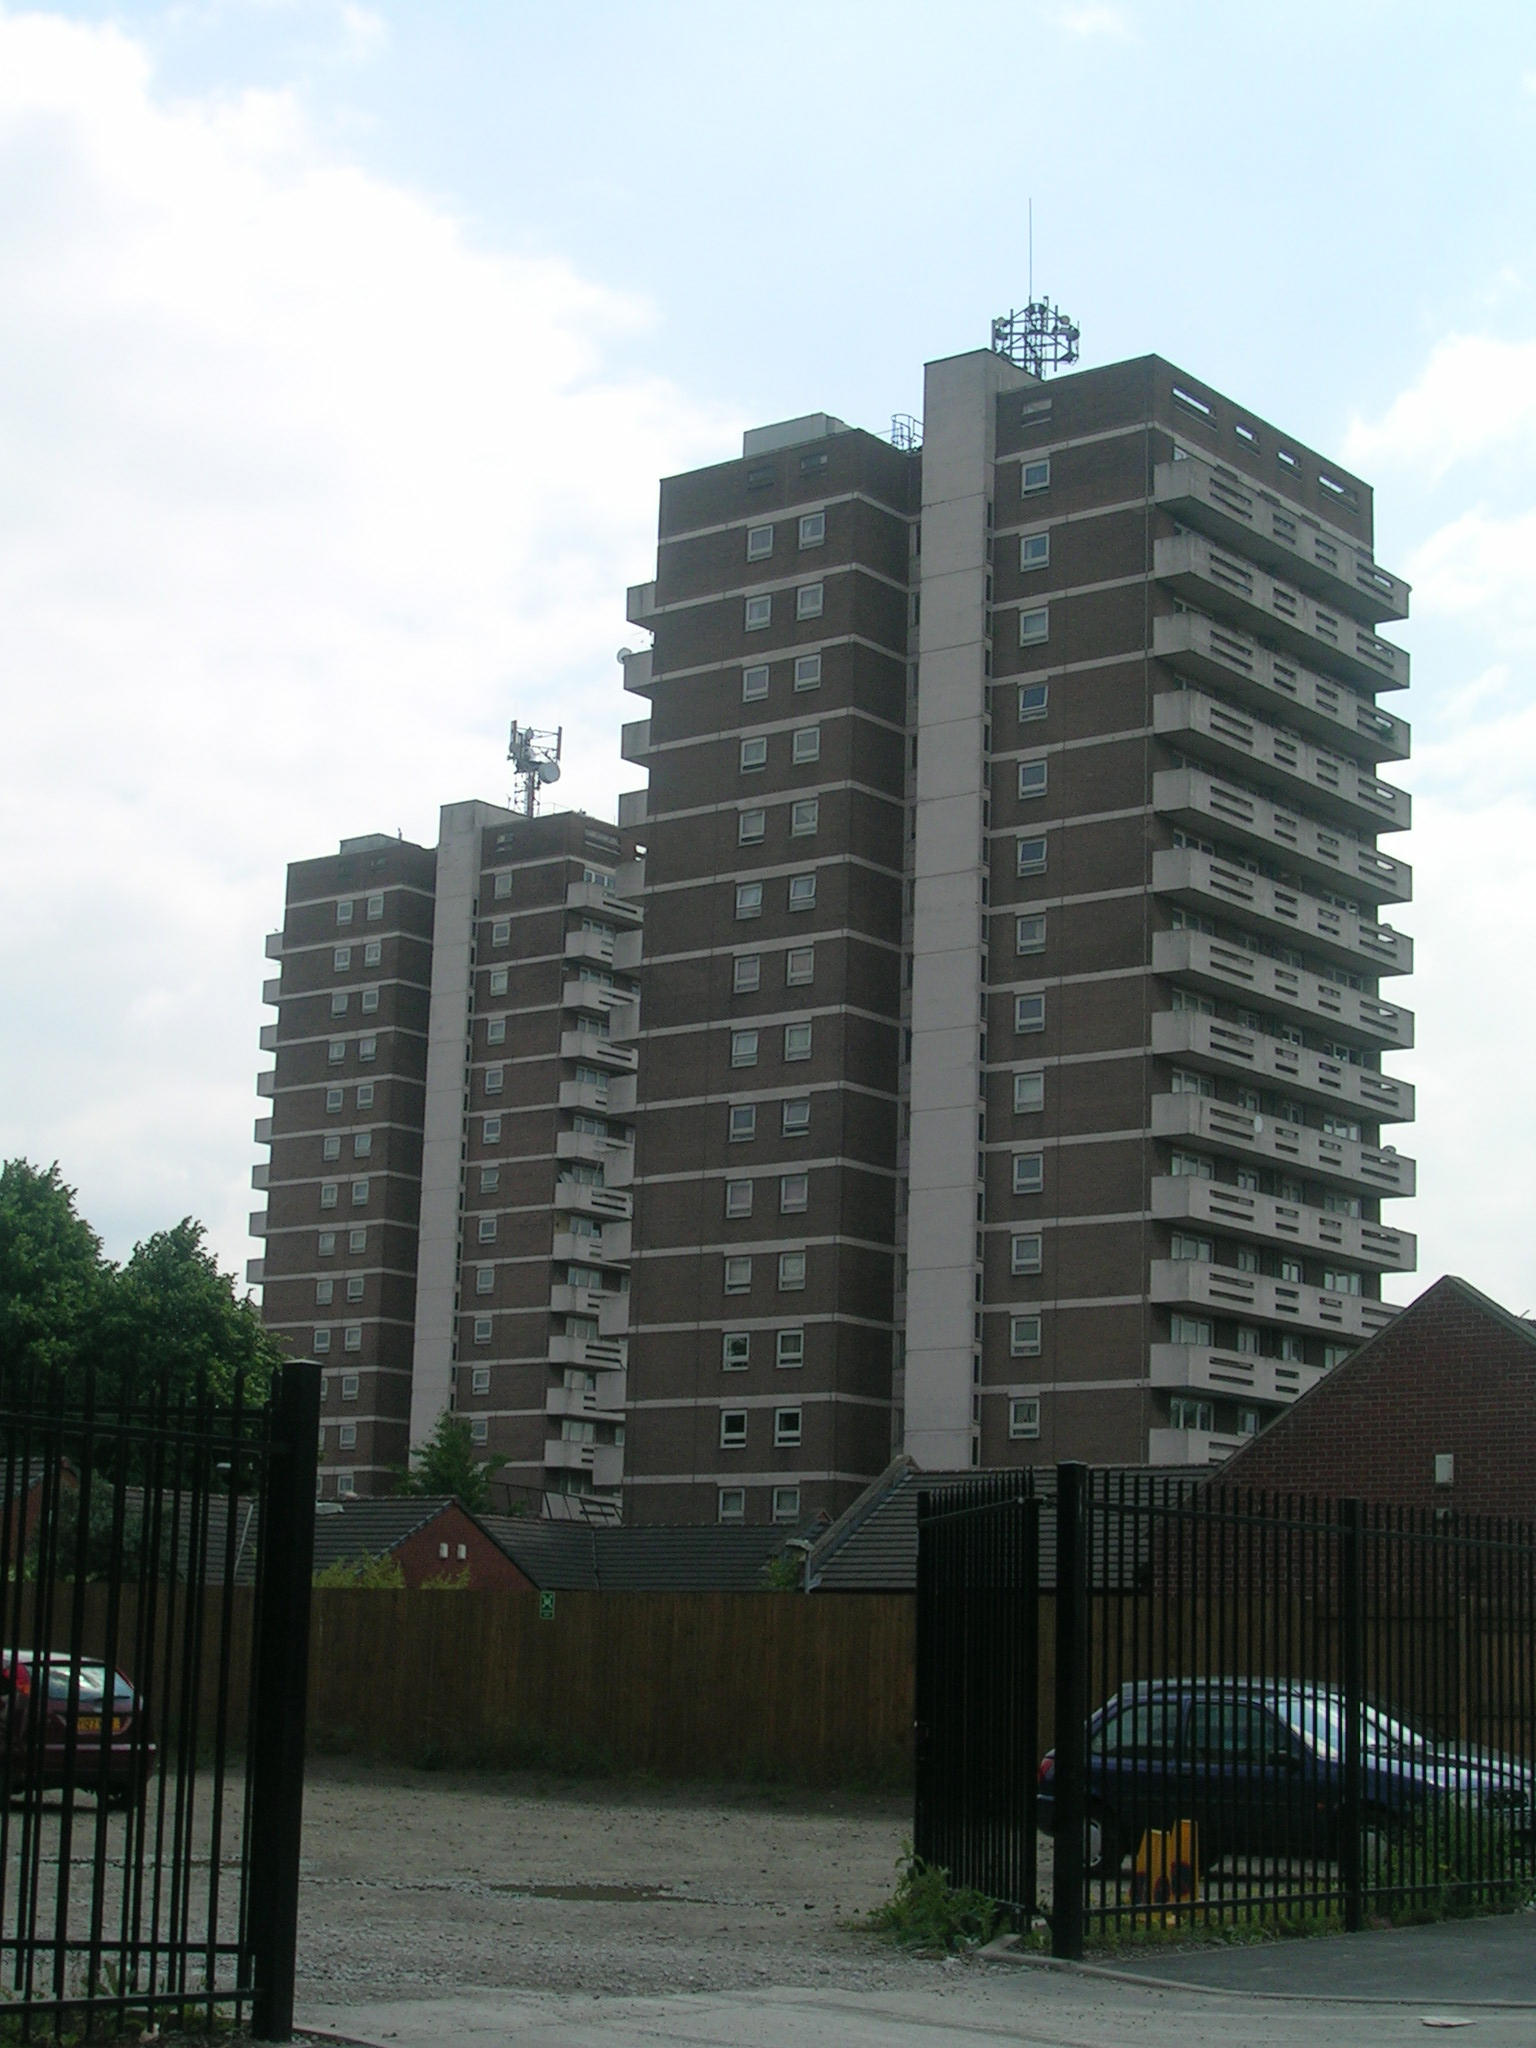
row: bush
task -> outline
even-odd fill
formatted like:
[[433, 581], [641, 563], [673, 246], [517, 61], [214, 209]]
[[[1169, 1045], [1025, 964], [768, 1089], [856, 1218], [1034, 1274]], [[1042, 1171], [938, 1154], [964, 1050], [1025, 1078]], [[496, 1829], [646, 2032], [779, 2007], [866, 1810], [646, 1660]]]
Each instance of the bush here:
[[1365, 1881], [1375, 1915], [1398, 1921], [1420, 1921], [1492, 1911], [1515, 1911], [1533, 1900], [1531, 1849], [1499, 1811], [1470, 1801], [1446, 1800], [1422, 1809], [1410, 1822], [1367, 1836]]
[[917, 1857], [908, 1845], [898, 1863], [898, 1878], [891, 1898], [867, 1917], [869, 1927], [911, 1950], [944, 1954], [973, 1949], [991, 1940], [1004, 1919], [1004, 1908], [978, 1890], [950, 1885], [948, 1872]]

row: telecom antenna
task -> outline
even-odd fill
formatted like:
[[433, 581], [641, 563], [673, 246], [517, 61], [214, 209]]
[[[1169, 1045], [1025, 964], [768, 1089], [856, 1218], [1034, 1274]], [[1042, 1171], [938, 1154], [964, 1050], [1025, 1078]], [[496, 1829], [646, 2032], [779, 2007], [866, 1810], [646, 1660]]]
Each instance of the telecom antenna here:
[[1025, 307], [994, 318], [991, 325], [991, 347], [1018, 367], [1039, 378], [1079, 361], [1080, 328], [1047, 299], [1035, 299], [1033, 288], [1033, 235], [1031, 198], [1028, 211], [1028, 300]]
[[529, 819], [536, 813], [540, 789], [559, 780], [561, 773], [560, 763], [563, 738], [563, 727], [552, 732], [519, 725], [515, 720], [511, 725], [508, 758], [514, 766], [514, 779], [517, 785], [516, 807]]

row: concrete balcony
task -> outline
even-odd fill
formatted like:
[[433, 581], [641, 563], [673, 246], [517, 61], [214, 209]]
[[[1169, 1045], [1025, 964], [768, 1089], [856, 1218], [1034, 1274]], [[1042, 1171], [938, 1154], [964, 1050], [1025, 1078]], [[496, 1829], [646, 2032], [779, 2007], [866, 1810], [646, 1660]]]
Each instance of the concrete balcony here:
[[580, 1367], [621, 1377], [627, 1368], [627, 1341], [622, 1338], [614, 1339], [562, 1335], [551, 1337], [549, 1344], [550, 1365]]
[[1416, 1109], [1412, 1085], [1354, 1063], [1336, 1060], [1224, 1020], [1194, 1013], [1166, 1011], [1155, 1014], [1152, 1021], [1152, 1052], [1202, 1071], [1248, 1077], [1299, 1099], [1342, 1108], [1372, 1121], [1412, 1122]]
[[260, 1098], [274, 1098], [276, 1091], [276, 1073], [275, 1068], [258, 1072], [256, 1076], [256, 1092]]
[[630, 997], [620, 1006], [614, 1006], [609, 1015], [611, 1037], [618, 1042], [635, 1037], [640, 1030], [640, 1007], [637, 999]]
[[1175, 669], [1241, 700], [1266, 718], [1279, 717], [1329, 747], [1368, 762], [1406, 759], [1410, 751], [1410, 729], [1405, 721], [1385, 711], [1347, 685], [1309, 671], [1244, 634], [1193, 611], [1155, 618], [1153, 653]]
[[245, 1275], [247, 1285], [251, 1286], [262, 1285], [264, 1278], [264, 1258], [258, 1257], [246, 1260]]
[[633, 1196], [625, 1191], [573, 1181], [557, 1180], [555, 1192], [555, 1209], [557, 1213], [584, 1214], [605, 1222], [629, 1222], [633, 1213]]
[[253, 1138], [256, 1143], [270, 1145], [273, 1141], [273, 1120], [270, 1116], [255, 1119], [253, 1126]]
[[264, 944], [265, 957], [278, 960], [282, 959], [284, 934], [279, 930], [266, 934]]
[[1363, 833], [1407, 830], [1411, 822], [1411, 800], [1407, 792], [1383, 782], [1359, 764], [1253, 718], [1243, 711], [1196, 690], [1165, 691], [1154, 699], [1154, 731], [1181, 751], [1211, 760], [1218, 773], [1234, 769], [1247, 783], [1267, 785], [1284, 802], [1296, 802], [1315, 814]]
[[656, 595], [656, 584], [654, 580], [627, 587], [626, 596], [626, 618], [629, 623], [648, 627], [657, 612]]
[[250, 1184], [253, 1189], [259, 1191], [268, 1191], [270, 1176], [270, 1161], [263, 1161], [252, 1166]]
[[567, 885], [565, 903], [568, 910], [603, 914], [619, 926], [626, 927], [639, 923], [642, 906], [616, 886], [612, 891], [599, 883], [574, 882]]
[[650, 750], [650, 719], [626, 722], [621, 727], [621, 758], [632, 763], [640, 764], [645, 761]]
[[1259, 1008], [1265, 1008], [1366, 1050], [1403, 1049], [1413, 1044], [1413, 1014], [1358, 991], [1201, 933], [1183, 929], [1153, 934], [1153, 972]]
[[268, 1227], [268, 1211], [249, 1212], [248, 1221], [248, 1235], [254, 1238], [266, 1238]]
[[[601, 1334], [601, 1320], [600, 1311], [603, 1304], [614, 1297], [604, 1290], [560, 1283], [551, 1286], [549, 1306], [552, 1312], [585, 1317], [598, 1322]], [[627, 1331], [627, 1316], [622, 1330]]]
[[1221, 1464], [1252, 1439], [1248, 1435], [1162, 1428], [1154, 1428], [1148, 1432], [1148, 1463], [1153, 1466], [1209, 1467]]
[[607, 1295], [603, 1297], [598, 1316], [600, 1336], [614, 1338], [626, 1337], [629, 1327], [630, 1294], [627, 1289], [621, 1293]]
[[612, 964], [618, 971], [636, 972], [641, 966], [643, 937], [639, 928], [633, 928], [615, 934]]
[[1246, 1353], [1182, 1344], [1155, 1344], [1150, 1347], [1150, 1377], [1152, 1385], [1288, 1406], [1325, 1376], [1324, 1368]]
[[600, 1036], [595, 1032], [571, 1030], [560, 1033], [560, 1053], [564, 1059], [595, 1064], [612, 1069], [634, 1070], [638, 1062], [638, 1051], [634, 1046], [614, 1044], [610, 1037]]
[[620, 659], [623, 670], [623, 689], [629, 693], [648, 696], [653, 688], [652, 665], [652, 650], [648, 648], [641, 650], [622, 650]]
[[262, 985], [262, 1001], [265, 1006], [276, 1006], [281, 1000], [281, 976], [265, 979]]
[[616, 937], [612, 930], [581, 929], [566, 933], [563, 948], [564, 958], [590, 961], [606, 965], [612, 964]]
[[1269, 1166], [1299, 1180], [1313, 1180], [1362, 1194], [1386, 1197], [1411, 1196], [1415, 1191], [1415, 1161], [1393, 1150], [1374, 1147], [1252, 1113], [1206, 1098], [1182, 1094], [1152, 1097], [1152, 1135], [1171, 1143]]
[[278, 1044], [278, 1025], [275, 1023], [263, 1024], [259, 1029], [259, 1049], [266, 1052], [275, 1052]]
[[1237, 1271], [1203, 1261], [1153, 1260], [1150, 1264], [1150, 1300], [1173, 1308], [1363, 1341], [1386, 1327], [1400, 1312], [1393, 1306], [1358, 1295], [1330, 1293], [1318, 1288]]
[[1222, 1233], [1270, 1245], [1296, 1249], [1376, 1271], [1413, 1271], [1418, 1261], [1415, 1235], [1361, 1219], [1290, 1203], [1221, 1182], [1182, 1175], [1154, 1177], [1151, 1184], [1152, 1216], [1202, 1232]]
[[637, 917], [641, 910], [640, 898], [644, 895], [645, 883], [645, 857], [642, 851], [620, 865], [616, 877], [616, 893], [632, 905]]
[[1182, 522], [1245, 554], [1323, 600], [1372, 623], [1409, 616], [1409, 585], [1402, 579], [1378, 567], [1369, 551], [1338, 529], [1329, 529], [1298, 507], [1290, 507], [1231, 473], [1195, 458], [1161, 463], [1154, 469], [1154, 500]]
[[[626, 1373], [609, 1373], [602, 1375], [598, 1389], [555, 1387], [547, 1388], [545, 1414], [553, 1418], [600, 1419], [611, 1422], [622, 1418]], [[615, 1387], [619, 1390], [616, 1399], [611, 1389]], [[608, 1382], [607, 1391], [600, 1383]]]
[[594, 1263], [604, 1266], [625, 1266], [630, 1263], [632, 1235], [631, 1225], [627, 1220], [607, 1226], [597, 1238], [556, 1230], [553, 1238], [552, 1255], [556, 1262]]
[[1153, 891], [1205, 914], [1219, 913], [1234, 924], [1271, 937], [1284, 937], [1329, 963], [1364, 976], [1405, 975], [1413, 972], [1412, 940], [1395, 930], [1253, 873], [1226, 860], [1185, 847], [1158, 851], [1153, 858]]
[[623, 1447], [619, 1445], [574, 1444], [558, 1439], [546, 1439], [544, 1461], [546, 1468], [591, 1472], [595, 1489], [602, 1490], [615, 1488], [621, 1483], [623, 1471]]
[[648, 788], [623, 792], [618, 795], [617, 824], [621, 830], [636, 829], [644, 825], [648, 818]]
[[566, 1009], [605, 1014], [621, 1011], [627, 1006], [633, 1006], [635, 999], [633, 990], [603, 983], [593, 979], [577, 978], [565, 982], [562, 989], [562, 1007]]
[[609, 1089], [605, 1086], [600, 1087], [590, 1083], [570, 1080], [560, 1082], [558, 1097], [559, 1107], [567, 1110], [606, 1113], [609, 1107]]
[[1347, 833], [1289, 811], [1259, 791], [1192, 767], [1160, 771], [1153, 776], [1153, 808], [1192, 834], [1235, 842], [1321, 886], [1374, 902], [1408, 901], [1412, 893], [1411, 868]]
[[631, 1114], [635, 1112], [637, 1101], [637, 1077], [633, 1072], [610, 1078], [608, 1098], [608, 1110], [615, 1114]]
[[556, 1155], [558, 1159], [580, 1161], [604, 1166], [605, 1172], [626, 1157], [632, 1162], [633, 1142], [599, 1136], [592, 1133], [562, 1130], [556, 1134]]
[[1238, 626], [1325, 672], [1373, 689], [1407, 688], [1410, 663], [1406, 651], [1377, 637], [1368, 626], [1319, 604], [1317, 600], [1197, 534], [1182, 534], [1153, 542], [1153, 575], [1202, 612], [1232, 619]]

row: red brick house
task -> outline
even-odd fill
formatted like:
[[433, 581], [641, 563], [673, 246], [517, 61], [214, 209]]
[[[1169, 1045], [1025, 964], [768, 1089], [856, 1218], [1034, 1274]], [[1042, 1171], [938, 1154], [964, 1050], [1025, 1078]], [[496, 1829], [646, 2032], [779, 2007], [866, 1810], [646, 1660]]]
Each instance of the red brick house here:
[[1444, 1276], [1213, 1475], [1214, 1484], [1276, 1492], [1298, 1492], [1536, 1522], [1536, 1325], [1506, 1310], [1460, 1278]]
[[534, 1591], [533, 1582], [514, 1562], [474, 1516], [454, 1498], [406, 1498], [352, 1499], [342, 1505], [326, 1502], [317, 1505], [314, 1566], [317, 1573], [347, 1561], [374, 1562], [387, 1558], [400, 1565], [407, 1589], [416, 1589], [428, 1580], [465, 1580], [470, 1590], [492, 1587]]

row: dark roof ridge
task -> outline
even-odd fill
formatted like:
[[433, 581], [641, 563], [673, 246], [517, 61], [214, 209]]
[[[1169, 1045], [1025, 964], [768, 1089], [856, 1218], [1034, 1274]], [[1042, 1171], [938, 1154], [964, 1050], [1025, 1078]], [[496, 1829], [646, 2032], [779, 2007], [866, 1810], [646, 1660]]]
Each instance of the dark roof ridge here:
[[897, 1455], [880, 1475], [868, 1485], [810, 1546], [806, 1559], [806, 1580], [813, 1586], [820, 1566], [835, 1556], [865, 1522], [918, 1468], [910, 1455], [904, 1452]]

